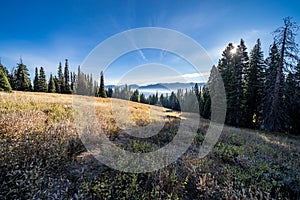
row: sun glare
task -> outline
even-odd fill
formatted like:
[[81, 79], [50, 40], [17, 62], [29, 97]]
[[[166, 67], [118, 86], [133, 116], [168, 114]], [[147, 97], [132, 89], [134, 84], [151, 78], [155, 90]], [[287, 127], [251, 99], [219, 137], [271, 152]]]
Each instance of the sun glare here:
[[233, 54], [236, 54], [237, 50], [237, 48], [235, 46], [234, 48], [229, 51]]

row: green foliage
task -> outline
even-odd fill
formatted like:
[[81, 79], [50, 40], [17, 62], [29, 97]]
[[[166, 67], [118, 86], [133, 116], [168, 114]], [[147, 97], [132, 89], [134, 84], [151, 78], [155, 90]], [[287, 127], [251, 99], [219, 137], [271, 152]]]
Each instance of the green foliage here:
[[38, 89], [39, 87], [38, 91], [41, 92], [46, 92], [48, 91], [48, 87], [47, 85], [45, 72], [43, 66], [42, 68], [41, 66], [40, 71], [38, 82]]
[[140, 98], [139, 100], [140, 97], [139, 96], [139, 91], [136, 89], [133, 93], [130, 98], [130, 101], [139, 102]]
[[262, 125], [264, 129], [271, 131], [276, 131], [283, 130], [284, 122], [286, 118], [286, 115], [284, 107], [283, 90], [284, 76], [282, 70], [280, 66], [280, 56], [276, 44], [274, 44], [271, 49], [269, 57], [267, 60], [268, 67], [266, 71], [267, 74], [265, 84], [264, 92], [264, 96], [262, 101], [263, 107], [263, 121]]
[[63, 83], [64, 87], [62, 91], [62, 93], [67, 94], [72, 94], [71, 86], [70, 85], [70, 75], [68, 63], [68, 59], [65, 60], [64, 76], [64, 80], [63, 78], [64, 84]]
[[65, 89], [65, 82], [63, 73], [62, 69], [62, 65], [60, 61], [59, 63], [58, 71], [57, 80], [57, 88], [56, 86], [57, 93], [63, 93], [63, 92]]
[[56, 91], [55, 77], [54, 79], [51, 73], [50, 76], [48, 86], [48, 92], [51, 93], [55, 93]]
[[245, 67], [244, 83], [244, 112], [243, 116], [244, 126], [252, 128], [258, 126], [261, 121], [261, 109], [260, 105], [262, 100], [263, 94], [263, 87], [265, 78], [264, 67], [264, 62], [263, 53], [261, 49], [261, 44], [258, 38], [257, 42], [250, 53], [249, 65]]
[[32, 89], [31, 82], [29, 76], [30, 76], [28, 72], [27, 66], [23, 64], [22, 60], [19, 61], [21, 62], [17, 64], [17, 69], [15, 71], [15, 78], [14, 80], [15, 84], [14, 85], [16, 90], [23, 91], [31, 91]]
[[39, 80], [38, 69], [36, 66], [35, 71], [35, 75], [33, 83], [33, 90], [34, 92], [38, 92], [39, 90]]
[[6, 74], [4, 70], [4, 67], [3, 69], [1, 64], [0, 66], [0, 91], [2, 91], [11, 92], [12, 90], [12, 89], [9, 82]]

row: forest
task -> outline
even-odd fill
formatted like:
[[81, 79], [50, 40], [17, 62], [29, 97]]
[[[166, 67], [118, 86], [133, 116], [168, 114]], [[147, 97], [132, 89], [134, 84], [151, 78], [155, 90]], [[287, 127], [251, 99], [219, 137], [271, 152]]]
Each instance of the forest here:
[[[295, 39], [299, 27], [290, 17], [283, 19], [283, 25], [273, 32], [274, 42], [270, 46], [269, 55], [265, 59], [261, 47], [261, 42], [259, 38], [249, 54], [244, 39], [240, 39], [240, 45], [234, 46], [231, 42], [224, 50], [218, 64], [212, 67], [210, 76], [206, 85], [201, 88], [196, 84], [192, 90], [183, 89], [164, 95], [153, 94], [148, 97], [139, 93], [138, 89], [132, 91], [128, 85], [120, 87], [104, 89], [104, 75], [102, 70], [100, 74], [100, 85], [93, 79], [92, 75], [86, 74], [82, 72], [79, 65], [77, 73], [69, 71], [68, 60], [66, 58], [64, 69], [60, 61], [56, 76], [51, 74], [47, 82], [44, 67], [36, 68], [32, 86], [27, 66], [23, 63], [21, 58], [16, 68], [9, 72], [6, 67], [0, 64], [0, 90], [5, 91], [17, 90], [22, 91], [42, 92], [96, 96], [104, 98], [109, 97], [124, 99], [152, 105], [157, 105], [179, 111], [181, 110], [180, 105], [189, 105], [185, 111], [192, 112], [199, 112], [202, 117], [209, 119], [211, 111], [210, 85], [215, 81], [214, 78], [217, 73], [221, 74], [226, 92], [227, 106], [227, 111], [225, 123], [232, 126], [258, 129], [279, 132], [286, 132], [299, 134], [300, 127], [300, 61], [298, 55], [299, 49]], [[191, 102], [191, 95], [196, 95], [198, 102]]]

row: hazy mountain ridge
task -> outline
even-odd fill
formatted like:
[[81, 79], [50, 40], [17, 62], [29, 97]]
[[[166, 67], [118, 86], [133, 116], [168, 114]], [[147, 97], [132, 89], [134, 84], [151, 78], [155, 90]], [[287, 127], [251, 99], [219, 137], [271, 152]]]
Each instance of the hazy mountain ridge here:
[[[161, 83], [151, 84], [143, 86], [140, 86], [136, 84], [133, 84], [127, 85], [133, 90], [137, 89], [142, 91], [143, 90], [160, 90], [158, 91], [164, 90], [171, 91], [175, 91], [179, 89], [190, 89], [195, 86], [195, 84], [194, 82], [184, 83], [178, 82], [174, 82], [176, 83]], [[106, 85], [105, 88], [114, 88], [117, 86], [115, 85]], [[206, 83], [202, 82], [197, 84], [201, 87], [205, 85], [205, 84]], [[125, 85], [121, 85], [121, 87], [123, 86]]]

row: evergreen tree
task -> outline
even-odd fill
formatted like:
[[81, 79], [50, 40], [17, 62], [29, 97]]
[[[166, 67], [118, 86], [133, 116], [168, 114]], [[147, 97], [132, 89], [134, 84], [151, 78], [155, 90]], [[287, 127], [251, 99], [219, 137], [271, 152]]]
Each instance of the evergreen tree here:
[[113, 94], [113, 89], [109, 87], [107, 91], [107, 97], [112, 98]]
[[140, 96], [140, 103], [142, 103], [147, 104], [148, 102], [144, 94], [142, 93]]
[[51, 73], [50, 76], [48, 86], [48, 92], [51, 93], [55, 93], [56, 91], [55, 81]]
[[12, 68], [11, 73], [8, 73], [7, 77], [11, 86], [13, 90], [16, 90], [16, 71], [17, 70], [13, 69]]
[[48, 91], [46, 77], [45, 72], [43, 67], [40, 67], [40, 71], [38, 81], [38, 89], [39, 87], [38, 91], [41, 92], [46, 92]]
[[[235, 48], [232, 44], [233, 43], [229, 43], [227, 47], [225, 49], [222, 54], [222, 58], [219, 60], [218, 69], [218, 70], [221, 75], [223, 80], [226, 93], [227, 103], [226, 123], [234, 126], [236, 121], [235, 118], [237, 114], [236, 111], [236, 94], [235, 96], [236, 91], [235, 86], [236, 82], [234, 81], [235, 77], [235, 72], [234, 74], [235, 68], [235, 61], [236, 63], [235, 53], [233, 53]], [[206, 93], [209, 91], [205, 91]]]
[[0, 91], [1, 91], [11, 92], [12, 90], [12, 89], [7, 77], [7, 71], [6, 73], [4, 68], [0, 63]]
[[62, 69], [62, 65], [60, 61], [59, 63], [58, 72], [57, 81], [58, 87], [56, 87], [57, 93], [63, 93], [65, 90], [65, 84], [64, 75]]
[[130, 101], [139, 102], [139, 92], [137, 88], [133, 93], [131, 97], [130, 96]]
[[[298, 61], [298, 57], [297, 55], [298, 51], [298, 46], [295, 42], [295, 37], [299, 27], [296, 23], [292, 22], [290, 17], [286, 17], [288, 18], [284, 18], [284, 26], [277, 29], [274, 33], [274, 44], [271, 51], [272, 53], [277, 55], [271, 55], [276, 58], [276, 64], [271, 62], [275, 60], [271, 57], [270, 68], [273, 69], [272, 75], [275, 81], [272, 84], [274, 85], [267, 87], [268, 90], [266, 94], [266, 103], [270, 103], [265, 105], [263, 127], [270, 131], [281, 131], [286, 128], [285, 121], [289, 121], [289, 117], [287, 114], [286, 105], [283, 101], [285, 97], [283, 93], [284, 81], [284, 71], [289, 72], [293, 71], [295, 61]], [[272, 82], [271, 79], [267, 81]]]
[[266, 70], [266, 79], [265, 83], [264, 96], [262, 100], [263, 108], [263, 119], [262, 128], [266, 129], [270, 131], [279, 131], [283, 129], [283, 123], [286, 118], [286, 114], [283, 108], [283, 83], [284, 79], [281, 66], [280, 68], [280, 56], [276, 44], [274, 43], [271, 49], [269, 57], [267, 61], [268, 68]]
[[[203, 101], [201, 91], [201, 87], [199, 91], [199, 88], [198, 83], [196, 83], [194, 87], [194, 94], [195, 94], [198, 101], [198, 110], [200, 115], [203, 115], [201, 114], [203, 110]], [[186, 98], [188, 98], [187, 96]], [[186, 93], [187, 95], [187, 92]]]
[[291, 109], [292, 113], [291, 114], [292, 123], [291, 121], [292, 132], [300, 135], [299, 131], [300, 129], [300, 92], [300, 59], [298, 63], [298, 64], [295, 69], [295, 73], [294, 77], [295, 81], [295, 92], [294, 97], [292, 101], [292, 105], [293, 105]]
[[58, 80], [57, 76], [54, 76], [53, 80], [54, 78], [55, 88], [55, 92], [57, 93], [61, 93], [60, 87], [61, 87], [59, 79]]
[[7, 77], [8, 79], [9, 73], [6, 67], [2, 65], [1, 60], [0, 58], [0, 70], [4, 70], [3, 71]]
[[70, 75], [68, 63], [68, 59], [65, 59], [65, 63], [64, 74], [64, 88], [63, 93], [67, 94], [71, 94], [72, 93], [70, 83]]
[[22, 59], [20, 59], [20, 63], [17, 64], [17, 69], [15, 71], [15, 86], [16, 90], [23, 91], [32, 91], [32, 87], [31, 82], [29, 76], [30, 76], [28, 72], [27, 66], [23, 64]]
[[36, 66], [35, 71], [35, 75], [33, 83], [34, 84], [33, 89], [34, 92], [38, 92], [39, 90], [39, 80], [38, 69]]
[[205, 85], [202, 90], [203, 90], [202, 93], [203, 103], [203, 107], [200, 112], [202, 117], [207, 118], [205, 119], [209, 119], [211, 115], [211, 100], [208, 87]]
[[244, 96], [244, 115], [243, 113], [244, 119], [244, 125], [247, 127], [254, 127], [256, 122], [257, 126], [260, 122], [260, 105], [262, 98], [263, 94], [264, 76], [264, 66], [265, 66], [264, 62], [263, 53], [261, 49], [261, 44], [259, 39], [258, 39], [250, 54], [250, 58], [249, 65], [245, 65], [244, 86], [245, 91]]
[[233, 93], [227, 98], [232, 98], [232, 102], [234, 102], [235, 103], [234, 108], [234, 116], [235, 120], [234, 121], [234, 125], [239, 127], [243, 125], [242, 121], [243, 117], [243, 113], [242, 111], [244, 107], [243, 100], [243, 76], [245, 68], [247, 68], [249, 64], [249, 59], [246, 46], [243, 39], [241, 39], [240, 44], [238, 45], [235, 55], [233, 52], [234, 59], [233, 78], [231, 82], [231, 86], [233, 90]]
[[105, 89], [104, 82], [104, 78], [103, 71], [101, 71], [100, 76], [100, 86], [98, 96], [103, 98], [107, 98], [107, 95]]

